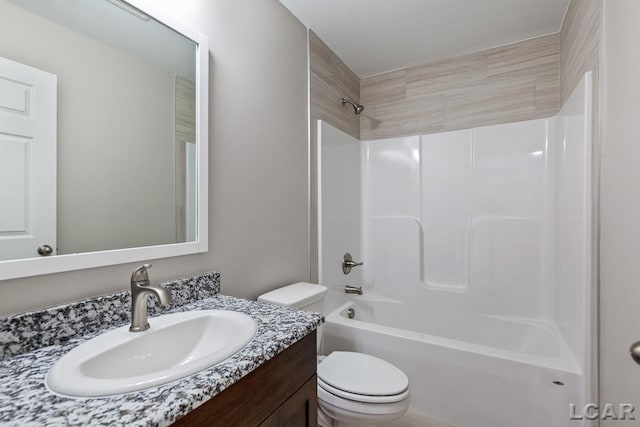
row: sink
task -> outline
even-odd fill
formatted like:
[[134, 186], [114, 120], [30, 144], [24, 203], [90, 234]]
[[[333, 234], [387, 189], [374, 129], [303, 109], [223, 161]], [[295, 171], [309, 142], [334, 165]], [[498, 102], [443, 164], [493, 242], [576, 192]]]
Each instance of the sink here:
[[49, 371], [45, 381], [48, 388], [55, 393], [72, 397], [100, 397], [137, 391], [170, 382], [185, 377], [221, 362], [241, 350], [255, 335], [257, 328], [255, 320], [245, 314], [223, 310], [204, 310], [168, 314], [149, 319], [151, 328], [142, 332], [129, 333], [129, 325], [102, 334], [84, 343], [65, 354]]

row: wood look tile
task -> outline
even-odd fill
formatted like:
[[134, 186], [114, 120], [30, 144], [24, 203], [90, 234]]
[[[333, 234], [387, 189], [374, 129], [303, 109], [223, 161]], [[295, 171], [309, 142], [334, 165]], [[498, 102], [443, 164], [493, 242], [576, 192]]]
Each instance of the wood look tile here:
[[350, 108], [343, 106], [340, 101], [343, 97], [359, 102], [360, 98], [360, 81], [358, 77], [314, 33], [310, 31], [309, 35], [310, 53], [310, 69], [311, 115], [313, 120], [321, 119], [359, 139], [360, 129], [359, 119]]
[[442, 96], [431, 96], [402, 100], [366, 107], [361, 119], [361, 140], [379, 139], [399, 136], [416, 135], [443, 131], [443, 107]]
[[561, 89], [561, 100], [563, 104], [573, 91], [585, 72], [598, 67], [599, 55], [600, 0], [571, 0], [560, 35]]
[[359, 117], [353, 113], [353, 109], [349, 106], [341, 105], [341, 98], [345, 96], [343, 92], [333, 86], [312, 72], [311, 75], [311, 97], [313, 100], [311, 107], [311, 116], [313, 120], [321, 119], [359, 139], [360, 130]]
[[403, 69], [361, 79], [360, 100], [362, 104], [367, 105], [382, 104], [402, 100], [406, 98], [407, 77], [407, 70]]
[[[361, 118], [361, 134], [368, 139], [410, 135], [420, 131], [429, 130], [433, 132], [471, 127], [551, 116], [559, 111], [560, 75], [560, 34], [553, 34], [484, 51], [423, 65], [395, 71], [363, 79], [361, 86], [361, 99], [365, 101], [365, 117]], [[433, 106], [437, 99], [442, 99], [443, 115], [441, 124]], [[425, 100], [429, 104], [424, 107], [430, 114], [420, 111]], [[403, 71], [405, 71], [405, 94], [403, 98]]]
[[538, 76], [536, 80], [536, 118], [543, 118], [555, 115], [560, 111], [560, 92], [559, 69], [559, 63], [558, 68], [555, 70], [543, 75]]
[[309, 46], [310, 66], [311, 72], [316, 74], [325, 81], [331, 80], [333, 71], [331, 68], [333, 52], [328, 48], [316, 34], [309, 30]]
[[346, 64], [314, 33], [311, 30], [309, 35], [310, 53], [310, 61], [311, 71], [328, 83], [336, 88], [345, 92], [343, 96], [359, 100], [360, 86], [360, 80], [356, 74], [352, 72]]
[[558, 69], [559, 63], [560, 40], [558, 33], [546, 36], [540, 37], [488, 50], [487, 53], [487, 75], [494, 78], [501, 77], [509, 78], [530, 77], [536, 75], [548, 73], [549, 71]]
[[487, 83], [469, 87], [452, 92], [444, 97], [444, 130], [455, 130], [493, 124], [506, 123], [531, 119], [535, 118], [536, 90], [536, 84], [535, 79], [515, 79], [507, 81], [491, 81]]
[[445, 60], [421, 66], [413, 67], [407, 69], [407, 98], [426, 95], [434, 95], [454, 89], [458, 88], [462, 85], [468, 85], [486, 80], [486, 54], [485, 51]]

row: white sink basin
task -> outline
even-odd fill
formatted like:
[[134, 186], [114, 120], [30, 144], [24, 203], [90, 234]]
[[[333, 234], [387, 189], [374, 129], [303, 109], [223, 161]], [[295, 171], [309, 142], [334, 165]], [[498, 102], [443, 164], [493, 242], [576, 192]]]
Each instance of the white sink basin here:
[[49, 371], [46, 378], [46, 385], [52, 392], [73, 397], [99, 397], [136, 391], [170, 382], [190, 375], [223, 361], [240, 350], [254, 337], [257, 328], [256, 323], [251, 317], [237, 312], [221, 310], [203, 310], [169, 314], [149, 319], [151, 328], [142, 332], [129, 332], [128, 325], [100, 335], [80, 345], [63, 356]]

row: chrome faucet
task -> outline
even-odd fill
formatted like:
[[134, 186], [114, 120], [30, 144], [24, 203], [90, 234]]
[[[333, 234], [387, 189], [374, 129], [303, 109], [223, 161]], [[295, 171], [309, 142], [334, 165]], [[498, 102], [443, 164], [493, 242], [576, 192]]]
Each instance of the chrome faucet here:
[[345, 285], [345, 292], [346, 294], [350, 294], [363, 295], [363, 292], [362, 287], [359, 287], [347, 285], [346, 287]]
[[165, 305], [169, 304], [174, 300], [169, 290], [157, 285], [151, 285], [149, 279], [147, 270], [151, 268], [151, 264], [145, 264], [136, 269], [131, 276], [131, 294], [132, 322], [129, 331], [134, 332], [144, 331], [150, 327], [147, 318], [147, 302], [148, 294], [156, 295], [161, 305]]

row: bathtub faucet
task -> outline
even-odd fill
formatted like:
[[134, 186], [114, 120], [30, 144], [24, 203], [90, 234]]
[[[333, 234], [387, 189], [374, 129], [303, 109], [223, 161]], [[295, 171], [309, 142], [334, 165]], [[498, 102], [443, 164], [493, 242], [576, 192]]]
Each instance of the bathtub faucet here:
[[350, 294], [363, 295], [363, 292], [362, 287], [357, 287], [348, 285], [346, 286], [345, 287], [345, 292], [346, 294]]
[[346, 275], [350, 273], [352, 268], [363, 265], [363, 262], [359, 262], [353, 261], [352, 255], [348, 252], [344, 254], [342, 261], [342, 269], [344, 274]]

